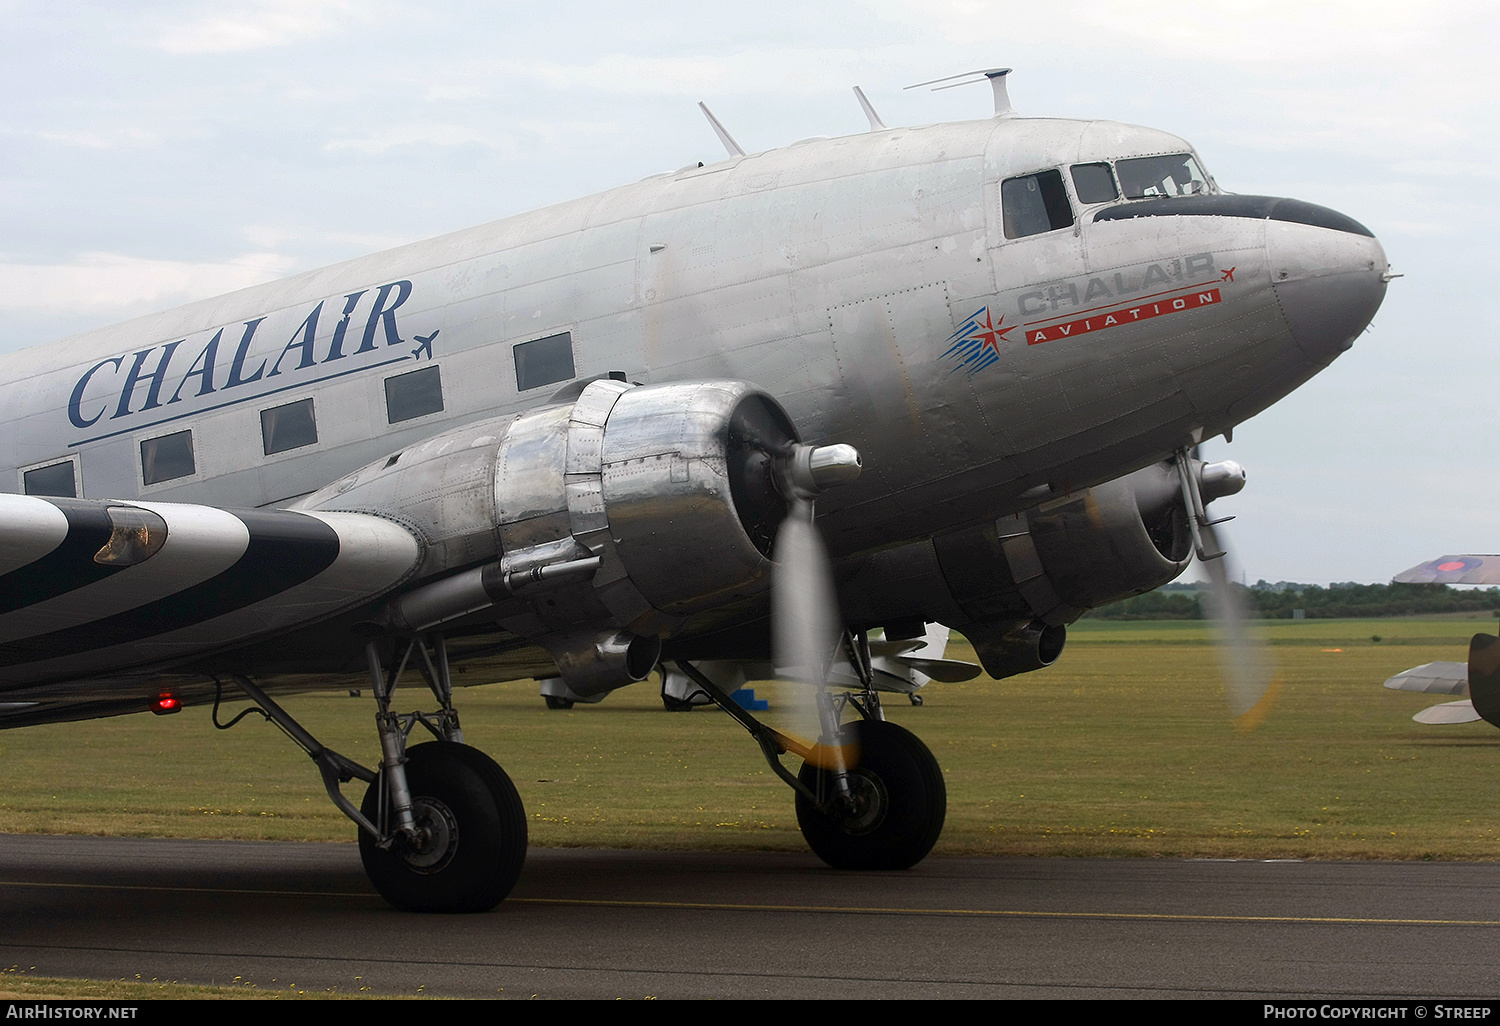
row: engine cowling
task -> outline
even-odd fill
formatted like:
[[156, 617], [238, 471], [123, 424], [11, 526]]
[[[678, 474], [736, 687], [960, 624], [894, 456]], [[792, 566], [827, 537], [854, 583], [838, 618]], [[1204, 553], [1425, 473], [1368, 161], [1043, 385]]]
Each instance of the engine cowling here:
[[[934, 619], [963, 632], [973, 643], [987, 673], [997, 679], [1050, 665], [1062, 653], [1068, 625], [1089, 609], [1154, 589], [1180, 575], [1192, 558], [1192, 541], [1174, 465], [1165, 461], [1111, 482], [1042, 503], [1038, 507], [865, 558], [842, 591], [854, 620], [874, 625], [912, 617]], [[1208, 475], [1217, 487], [1205, 494], [1225, 494], [1236, 489], [1216, 471]], [[1205, 466], [1194, 461], [1195, 470], [1203, 480]]]
[[488, 609], [504, 628], [548, 647], [572, 691], [584, 696], [644, 678], [655, 664], [661, 638], [673, 634], [692, 613], [763, 592], [770, 582], [770, 547], [787, 507], [788, 471], [807, 453], [784, 410], [769, 395], [742, 381], [706, 381], [640, 386], [596, 379], [570, 400], [446, 432], [351, 474], [300, 503], [307, 508], [370, 511], [400, 521], [426, 541], [421, 585], [390, 603], [385, 626], [415, 631]]
[[982, 526], [935, 538], [938, 561], [960, 607], [977, 623], [1023, 616], [1054, 626], [1069, 624], [1089, 609], [1161, 586], [1181, 574], [1191, 559], [1191, 537], [1171, 466], [1159, 463], [1135, 473]]
[[570, 613], [545, 604], [535, 611], [540, 623], [559, 628], [604, 614], [639, 634], [670, 633], [686, 614], [764, 590], [769, 580], [771, 542], [787, 507], [774, 479], [777, 462], [798, 440], [789, 420], [772, 398], [742, 382], [700, 382], [637, 387], [614, 381], [595, 381], [570, 405], [519, 416], [499, 446], [495, 483], [496, 519], [504, 572], [513, 576], [569, 556], [602, 559], [588, 589], [577, 591], [580, 608]]

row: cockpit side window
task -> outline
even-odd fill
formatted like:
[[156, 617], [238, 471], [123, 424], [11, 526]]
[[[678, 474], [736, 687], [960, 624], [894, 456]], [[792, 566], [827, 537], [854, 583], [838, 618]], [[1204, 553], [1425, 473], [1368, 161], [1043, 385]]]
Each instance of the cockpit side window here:
[[1075, 223], [1060, 171], [1055, 168], [1030, 175], [1008, 179], [1002, 182], [1002, 209], [1005, 236], [1010, 240], [1070, 227]]
[[1202, 194], [1214, 191], [1208, 178], [1190, 153], [1118, 160], [1116, 164], [1121, 186], [1126, 199], [1153, 198]]
[[1075, 164], [1070, 169], [1075, 190], [1079, 203], [1088, 204], [1113, 201], [1118, 198], [1114, 178], [1108, 163]]

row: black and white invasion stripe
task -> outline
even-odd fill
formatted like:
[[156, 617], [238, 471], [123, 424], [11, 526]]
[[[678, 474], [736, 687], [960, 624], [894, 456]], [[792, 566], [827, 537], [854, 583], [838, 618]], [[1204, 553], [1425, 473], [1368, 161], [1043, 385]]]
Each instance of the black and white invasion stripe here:
[[[408, 530], [381, 518], [360, 514], [260, 509], [231, 511], [200, 505], [49, 498], [0, 494], [0, 690], [11, 691], [33, 683], [169, 662], [285, 631], [368, 601], [396, 587], [414, 571], [421, 553], [418, 541]], [[103, 564], [95, 558], [116, 530], [107, 512], [110, 506], [148, 510], [166, 523], [165, 543], [134, 565]]]

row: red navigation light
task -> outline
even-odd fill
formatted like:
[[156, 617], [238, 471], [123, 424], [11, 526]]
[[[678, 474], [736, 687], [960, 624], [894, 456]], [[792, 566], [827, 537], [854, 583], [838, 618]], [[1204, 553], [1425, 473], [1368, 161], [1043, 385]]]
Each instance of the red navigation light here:
[[151, 711], [158, 715], [165, 715], [178, 712], [183, 707], [180, 701], [172, 692], [162, 692], [151, 702]]

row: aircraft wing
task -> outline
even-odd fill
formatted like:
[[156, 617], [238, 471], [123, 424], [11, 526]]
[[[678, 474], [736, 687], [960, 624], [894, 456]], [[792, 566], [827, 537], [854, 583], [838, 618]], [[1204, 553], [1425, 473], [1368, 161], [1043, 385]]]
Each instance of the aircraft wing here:
[[[1463, 662], [1435, 661], [1403, 671], [1386, 680], [1384, 686], [1391, 689], [1431, 694], [1469, 695], [1468, 664]], [[1429, 725], [1443, 725], [1473, 722], [1482, 718], [1469, 699], [1465, 698], [1458, 701], [1444, 703], [1421, 710], [1411, 717], [1416, 722]]]
[[1463, 700], [1432, 706], [1417, 713], [1411, 718], [1416, 722], [1432, 725], [1441, 725], [1474, 722], [1482, 719], [1470, 700]]
[[1435, 661], [1400, 672], [1384, 682], [1385, 688], [1433, 694], [1469, 695], [1468, 665], [1463, 662]]
[[1393, 577], [1393, 583], [1495, 585], [1500, 585], [1500, 555], [1446, 555], [1411, 568]]
[[208, 653], [287, 632], [365, 603], [402, 584], [418, 567], [423, 545], [411, 531], [385, 518], [357, 513], [302, 512], [273, 509], [231, 510], [202, 505], [53, 498], [0, 494], [0, 692], [35, 692], [36, 685], [142, 668], [167, 668]]
[[1472, 636], [1468, 662], [1431, 662], [1399, 673], [1384, 682], [1387, 688], [1433, 694], [1468, 695], [1468, 698], [1427, 708], [1411, 717], [1417, 722], [1427, 724], [1449, 724], [1473, 722], [1482, 719], [1500, 728], [1500, 638], [1482, 633]]

